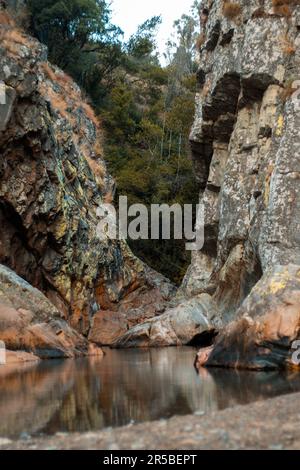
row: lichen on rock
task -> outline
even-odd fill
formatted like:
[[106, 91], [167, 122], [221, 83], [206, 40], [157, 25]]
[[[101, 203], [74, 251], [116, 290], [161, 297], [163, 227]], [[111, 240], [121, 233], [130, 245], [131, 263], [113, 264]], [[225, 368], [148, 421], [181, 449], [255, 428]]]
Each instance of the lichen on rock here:
[[[234, 367], [283, 367], [288, 365], [291, 343], [299, 334], [297, 327], [288, 315], [288, 309], [282, 306], [281, 312], [283, 324], [292, 323], [282, 354], [277, 353], [281, 340], [277, 314], [264, 305], [265, 292], [258, 299], [257, 288], [261, 285], [273, 285], [274, 302], [281, 302], [272, 279], [272, 269], [287, 270], [290, 264], [300, 265], [299, 222], [300, 218], [299, 167], [299, 114], [295, 92], [291, 83], [298, 79], [297, 73], [300, 58], [296, 45], [299, 39], [299, 5], [291, 5], [291, 16], [287, 17], [269, 1], [239, 1], [240, 11], [235, 17], [224, 14], [223, 1], [204, 1], [201, 6], [209, 12], [206, 22], [202, 26], [205, 39], [201, 48], [198, 76], [200, 89], [196, 99], [197, 107], [194, 125], [191, 134], [191, 141], [196, 170], [202, 186], [200, 197], [205, 205], [205, 244], [202, 251], [193, 255], [193, 259], [181, 289], [185, 295], [191, 296], [206, 292], [210, 294], [218, 309], [223, 327], [230, 326], [221, 332], [207, 364]], [[251, 330], [253, 344], [261, 343], [260, 328], [264, 330], [264, 340], [269, 342], [268, 358], [262, 359], [257, 351], [253, 353], [246, 345], [248, 335]], [[248, 320], [238, 318], [252, 301], [254, 313], [260, 303], [265, 306], [255, 318], [255, 327], [247, 325]], [[274, 322], [278, 343], [273, 343], [270, 330], [263, 329], [266, 314], [269, 323]], [[300, 310], [300, 298], [292, 298], [296, 309]], [[287, 42], [295, 47], [287, 49]]]
[[100, 240], [96, 232], [98, 222], [97, 209], [100, 204], [111, 198], [114, 183], [106, 168], [103, 154], [101, 126], [91, 107], [84, 98], [81, 91], [71, 78], [47, 61], [47, 48], [15, 26], [12, 19], [7, 23], [0, 23], [0, 80], [7, 90], [6, 104], [1, 110], [0, 149], [0, 221], [2, 229], [0, 236], [0, 261], [45, 294], [68, 324], [87, 337], [93, 325], [93, 316], [100, 311], [116, 311], [120, 309], [126, 314], [130, 308], [135, 309], [134, 325], [156, 314], [155, 305], [162, 310], [175, 290], [168, 280], [152, 271], [133, 255], [124, 241]]

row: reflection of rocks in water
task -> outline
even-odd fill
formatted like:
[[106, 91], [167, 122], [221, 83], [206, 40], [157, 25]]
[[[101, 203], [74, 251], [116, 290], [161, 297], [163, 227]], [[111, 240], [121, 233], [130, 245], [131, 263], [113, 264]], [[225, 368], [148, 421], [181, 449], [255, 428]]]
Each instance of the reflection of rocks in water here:
[[300, 379], [298, 375], [271, 373], [238, 372], [230, 370], [215, 369], [200, 369], [198, 376], [192, 365], [195, 352], [192, 348], [170, 348], [157, 350], [108, 350], [104, 359], [93, 358], [48, 362], [43, 362], [28, 369], [21, 369], [5, 377], [0, 377], [0, 435], [19, 436], [22, 432], [54, 434], [59, 431], [80, 432], [127, 424], [132, 421], [140, 422], [166, 418], [175, 415], [185, 415], [196, 412], [208, 412], [289, 392], [300, 390]]
[[217, 393], [216, 397], [218, 409], [224, 409], [228, 407], [274, 397], [276, 396], [295, 392], [300, 390], [300, 377], [299, 373], [294, 371], [286, 372], [280, 372], [276, 371], [272, 372], [260, 372], [238, 371], [218, 369], [210, 369], [209, 372], [212, 376], [216, 387]]
[[[203, 400], [198, 391], [202, 391], [201, 381], [197, 376], [193, 368], [191, 359], [194, 352], [190, 350], [165, 349], [161, 350], [123, 351], [107, 350], [107, 357], [92, 370], [86, 367], [75, 377], [75, 386], [71, 393], [64, 399], [64, 405], [54, 418], [47, 431], [54, 432], [58, 421], [61, 423], [61, 428], [70, 431], [78, 429], [95, 429], [106, 426], [127, 424], [131, 421], [142, 421], [156, 419], [182, 413], [186, 414], [191, 413], [200, 406]], [[76, 362], [76, 364], [86, 364], [85, 360]], [[83, 407], [89, 411], [84, 413]]]
[[[136, 351], [128, 351], [121, 354], [115, 350], [110, 352], [110, 359], [117, 364], [113, 369], [117, 378], [112, 382], [118, 385], [118, 380], [122, 383], [122, 387], [109, 385], [105, 380], [106, 374], [103, 375], [102, 397], [113, 397], [113, 407], [106, 407], [106, 422], [115, 424], [120, 423], [125, 424], [132, 420], [138, 422], [172, 416], [176, 414], [189, 414], [203, 406], [203, 394], [210, 395], [213, 391], [214, 384], [211, 379], [204, 381], [197, 376], [192, 366], [193, 349], [173, 349], [147, 350], [142, 350], [137, 355]], [[104, 360], [102, 366], [110, 364]]]
[[0, 414], [1, 418], [0, 423], [0, 436], [17, 436], [24, 432], [34, 433], [44, 428], [55, 411], [60, 408], [63, 396], [73, 387], [73, 377], [74, 361], [68, 360], [62, 362], [54, 361], [47, 363], [47, 368], [43, 363], [23, 366], [16, 368], [8, 375], [0, 376]]
[[45, 430], [46, 432], [51, 434], [57, 432], [57, 430], [72, 432], [79, 432], [94, 429], [100, 429], [104, 427], [103, 411], [99, 405], [99, 398], [101, 391], [101, 379], [99, 371], [101, 361], [97, 358], [91, 358], [88, 360], [79, 360], [74, 363], [73, 378], [74, 385], [62, 401], [62, 405], [53, 416]]

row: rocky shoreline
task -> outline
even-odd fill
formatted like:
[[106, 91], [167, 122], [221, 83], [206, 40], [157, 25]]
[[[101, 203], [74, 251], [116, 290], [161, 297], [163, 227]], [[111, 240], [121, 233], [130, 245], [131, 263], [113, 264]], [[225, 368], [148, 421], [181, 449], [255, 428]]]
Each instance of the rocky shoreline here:
[[296, 393], [258, 402], [243, 406], [239, 406], [201, 416], [193, 415], [182, 417], [174, 417], [170, 419], [133, 425], [114, 429], [110, 428], [97, 432], [69, 434], [60, 433], [55, 436], [16, 441], [0, 438], [0, 450], [70, 450], [74, 449], [87, 450], [109, 450], [113, 451], [122, 450], [191, 450], [219, 450], [260, 449], [276, 450], [299, 449], [300, 445], [299, 413], [300, 401], [300, 393]]

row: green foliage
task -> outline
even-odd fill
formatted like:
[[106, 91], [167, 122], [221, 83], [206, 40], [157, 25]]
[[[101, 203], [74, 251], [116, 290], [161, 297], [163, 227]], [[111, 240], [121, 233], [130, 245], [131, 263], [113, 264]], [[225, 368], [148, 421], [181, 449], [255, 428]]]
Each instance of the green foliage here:
[[155, 35], [157, 28], [161, 22], [161, 16], [155, 16], [150, 19], [145, 21], [143, 24], [138, 27], [136, 34], [132, 35], [127, 44], [127, 49], [128, 55], [138, 59], [148, 59], [152, 55], [155, 50]]
[[100, 101], [105, 94], [108, 85], [103, 83], [110, 79], [113, 72], [122, 62], [122, 55], [120, 38], [122, 34], [121, 30], [111, 24], [110, 19], [111, 13], [107, 0], [28, 0], [28, 6], [31, 16], [31, 29], [41, 42], [45, 43], [48, 47], [50, 61], [56, 64], [74, 77], [79, 84], [83, 86], [89, 91], [94, 89], [95, 81], [99, 87], [93, 99]]
[[[176, 40], [169, 43], [168, 66], [162, 67], [158, 59], [155, 40], [156, 32], [161, 20], [157, 15], [143, 23], [127, 43], [122, 43], [120, 29], [111, 24], [109, 3], [104, 0], [28, 0], [31, 13], [31, 28], [38, 38], [48, 45], [50, 59], [74, 77], [90, 96], [103, 123], [105, 132], [105, 156], [117, 184], [117, 195], [127, 195], [129, 203], [158, 204], [168, 203], [193, 204], [198, 203], [198, 189], [189, 152], [189, 133], [194, 114], [194, 100], [196, 88], [195, 39], [197, 35], [195, 16], [185, 15], [174, 24]], [[150, 265], [176, 282], [180, 282], [190, 261], [189, 254], [185, 250], [184, 241], [139, 241], [129, 242], [134, 252]]]

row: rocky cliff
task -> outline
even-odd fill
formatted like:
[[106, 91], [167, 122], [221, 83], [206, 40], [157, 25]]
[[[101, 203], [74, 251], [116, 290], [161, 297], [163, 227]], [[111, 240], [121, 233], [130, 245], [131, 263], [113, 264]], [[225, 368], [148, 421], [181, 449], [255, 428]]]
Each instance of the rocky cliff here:
[[[192, 264], [186, 276], [182, 289], [186, 295], [193, 296], [208, 292], [219, 315], [221, 330], [213, 349], [208, 352], [208, 364], [233, 367], [270, 368], [292, 365], [293, 342], [300, 338], [300, 231], [300, 146], [299, 126], [300, 120], [298, 95], [300, 66], [300, 2], [268, 0], [226, 1], [202, 1], [201, 10], [200, 66], [198, 72], [199, 92], [197, 96], [197, 111], [191, 135], [191, 144], [198, 178], [202, 185], [201, 198], [205, 205], [205, 245], [202, 251], [194, 254]], [[207, 362], [207, 351], [200, 355], [199, 363]]]
[[[96, 228], [99, 221], [96, 214], [99, 204], [110, 201], [114, 183], [107, 171], [103, 158], [101, 126], [91, 107], [85, 100], [81, 91], [69, 76], [47, 62], [47, 49], [18, 28], [5, 8], [0, 11], [0, 79], [2, 98], [0, 109], [0, 262], [43, 293], [57, 314], [79, 333], [99, 344], [109, 344], [130, 327], [163, 311], [166, 303], [174, 291], [173, 286], [162, 276], [154, 272], [133, 256], [125, 242], [97, 239]], [[4, 319], [0, 324], [1, 336], [5, 335], [6, 328]], [[23, 341], [23, 348], [31, 350], [30, 341]], [[6, 319], [5, 308], [8, 302], [3, 302], [2, 311]], [[15, 310], [19, 312], [19, 302], [15, 303]]]
[[204, 347], [215, 341], [214, 346], [200, 351], [197, 365], [207, 365], [250, 368], [272, 368], [296, 365], [292, 358], [294, 341], [300, 338], [300, 231], [300, 169], [299, 146], [300, 104], [298, 100], [300, 64], [300, 1], [258, 0], [244, 1], [204, 0], [200, 6], [201, 34], [199, 38], [200, 62], [197, 74], [199, 89], [196, 99], [196, 114], [190, 139], [195, 168], [201, 188], [200, 199], [205, 208], [205, 245], [201, 251], [193, 253], [193, 259], [178, 295], [179, 306], [152, 320], [129, 331], [119, 345], [170, 345], [187, 343], [186, 333]]

